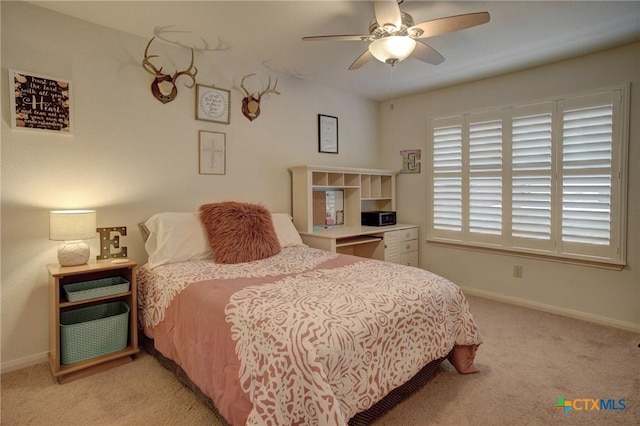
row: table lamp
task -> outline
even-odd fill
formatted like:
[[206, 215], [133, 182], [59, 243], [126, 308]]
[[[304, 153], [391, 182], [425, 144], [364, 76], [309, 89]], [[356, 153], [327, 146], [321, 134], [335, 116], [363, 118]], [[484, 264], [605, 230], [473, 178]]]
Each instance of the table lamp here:
[[54, 211], [50, 211], [50, 234], [49, 239], [55, 241], [64, 241], [58, 248], [58, 260], [61, 266], [72, 266], [81, 265], [87, 263], [90, 255], [90, 249], [88, 244], [84, 240], [92, 239], [96, 237], [96, 212], [93, 210], [58, 210]]

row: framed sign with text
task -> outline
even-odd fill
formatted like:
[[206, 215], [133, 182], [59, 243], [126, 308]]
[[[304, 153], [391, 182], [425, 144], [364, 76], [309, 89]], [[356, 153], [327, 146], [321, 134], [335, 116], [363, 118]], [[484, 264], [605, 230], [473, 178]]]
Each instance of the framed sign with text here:
[[17, 128], [53, 132], [63, 134], [71, 134], [73, 121], [72, 112], [72, 82], [65, 79], [9, 69], [11, 128]]
[[333, 116], [318, 114], [318, 128], [319, 152], [326, 153], [333, 153], [338, 154], [338, 118]]
[[198, 84], [196, 86], [196, 120], [209, 121], [224, 124], [229, 124], [230, 120], [230, 92], [229, 90]]

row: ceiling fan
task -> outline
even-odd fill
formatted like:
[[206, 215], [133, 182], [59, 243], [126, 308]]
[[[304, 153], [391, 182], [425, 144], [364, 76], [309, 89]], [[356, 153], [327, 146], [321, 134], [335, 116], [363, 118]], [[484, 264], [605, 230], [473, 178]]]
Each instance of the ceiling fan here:
[[355, 41], [370, 41], [369, 48], [350, 65], [349, 70], [356, 70], [374, 58], [393, 66], [410, 56], [430, 64], [437, 65], [444, 61], [444, 57], [433, 48], [418, 40], [443, 34], [462, 30], [488, 22], [491, 18], [488, 12], [472, 13], [441, 18], [414, 24], [413, 18], [407, 13], [400, 10], [399, 4], [403, 1], [390, 0], [382, 1], [375, 1], [374, 8], [375, 15], [372, 19], [369, 28], [369, 34], [363, 35], [330, 35], [302, 37], [304, 41], [334, 40]]

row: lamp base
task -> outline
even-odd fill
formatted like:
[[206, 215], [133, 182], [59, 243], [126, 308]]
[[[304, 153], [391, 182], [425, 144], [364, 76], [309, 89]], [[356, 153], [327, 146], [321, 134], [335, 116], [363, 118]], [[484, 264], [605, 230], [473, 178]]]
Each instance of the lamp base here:
[[85, 264], [88, 262], [90, 254], [90, 249], [88, 244], [83, 241], [65, 241], [58, 249], [58, 261], [61, 266], [75, 266]]

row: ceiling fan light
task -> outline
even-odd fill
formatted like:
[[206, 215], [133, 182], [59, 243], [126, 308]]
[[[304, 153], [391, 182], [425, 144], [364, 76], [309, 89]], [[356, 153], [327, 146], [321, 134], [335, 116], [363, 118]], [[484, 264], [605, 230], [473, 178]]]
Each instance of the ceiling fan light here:
[[394, 64], [407, 58], [413, 51], [416, 45], [416, 41], [408, 36], [387, 36], [373, 41], [369, 46], [369, 50], [374, 57], [380, 61], [385, 63]]

